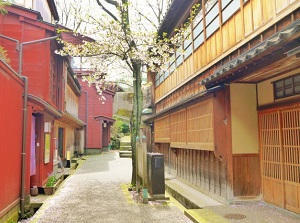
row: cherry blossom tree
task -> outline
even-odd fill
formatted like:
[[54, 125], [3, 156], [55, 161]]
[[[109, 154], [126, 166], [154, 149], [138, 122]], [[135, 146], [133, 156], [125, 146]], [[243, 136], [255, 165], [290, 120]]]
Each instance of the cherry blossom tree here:
[[[161, 7], [160, 2], [165, 2], [162, 0], [155, 0], [157, 6], [151, 5], [150, 0], [133, 2], [129, 0], [94, 0], [98, 4], [92, 4], [93, 10], [91, 9], [85, 14], [80, 14], [80, 26], [74, 26], [74, 32], [79, 31], [83, 34], [93, 38], [97, 41], [83, 41], [83, 45], [76, 45], [60, 40], [63, 45], [62, 51], [58, 52], [62, 55], [78, 56], [84, 57], [97, 72], [87, 78], [89, 83], [93, 83], [100, 88], [104, 86], [105, 76], [115, 75], [111, 72], [123, 73], [130, 73], [134, 93], [133, 104], [133, 109], [131, 119], [132, 170], [132, 177], [131, 182], [134, 186], [136, 182], [136, 140], [139, 135], [141, 120], [143, 102], [142, 81], [142, 73], [147, 69], [153, 71], [160, 69], [164, 69], [164, 65], [169, 60], [169, 56], [174, 53], [174, 48], [182, 43], [184, 32], [179, 29], [175, 35], [170, 39], [163, 36], [157, 36], [157, 29], [161, 20], [164, 11], [161, 9], [156, 12], [155, 7]], [[148, 16], [146, 11], [154, 13], [157, 19], [156, 23]], [[143, 2], [144, 6], [143, 10], [138, 9], [138, 3]], [[85, 25], [82, 30], [81, 27], [84, 21]]]

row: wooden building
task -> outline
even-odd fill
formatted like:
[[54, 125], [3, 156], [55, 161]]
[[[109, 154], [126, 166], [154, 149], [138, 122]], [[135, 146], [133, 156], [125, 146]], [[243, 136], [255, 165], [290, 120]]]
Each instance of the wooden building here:
[[79, 119], [78, 115], [79, 111], [79, 98], [82, 94], [81, 91], [81, 87], [78, 80], [76, 79], [72, 68], [67, 58], [65, 58], [63, 69], [63, 76], [66, 81], [64, 89], [65, 97], [64, 95], [65, 102], [64, 100], [63, 114], [61, 118], [55, 120], [54, 127], [55, 151], [54, 158], [57, 164], [58, 162], [58, 155], [63, 161], [68, 160], [75, 155], [76, 156], [84, 153], [83, 149], [84, 139], [84, 128], [85, 122]]
[[155, 151], [165, 153], [165, 163], [172, 174], [197, 189], [225, 202], [233, 202], [236, 198], [261, 196], [264, 201], [295, 212], [300, 213], [300, 124], [300, 19], [300, 0], [275, 0], [271, 3], [267, 0], [199, 0], [190, 1], [173, 0], [158, 33], [167, 32], [169, 36], [173, 35], [174, 29], [182, 26], [187, 21], [193, 4], [200, 3], [201, 8], [187, 29], [184, 42], [169, 59], [168, 70], [151, 76], [154, 87], [154, 101], [155, 113], [145, 120], [147, 124], [154, 124], [154, 137]]
[[108, 149], [110, 142], [110, 129], [114, 122], [113, 115], [113, 101], [115, 93], [113, 87], [108, 86], [103, 90], [101, 96], [94, 85], [89, 86], [88, 81], [82, 81], [82, 76], [87, 75], [90, 71], [83, 70], [79, 69], [74, 69], [80, 84], [82, 88], [82, 94], [79, 100], [79, 118], [85, 122], [85, 144], [84, 146], [86, 154], [98, 154]]
[[[1, 137], [10, 134], [5, 140], [15, 138], [11, 141], [11, 145], [21, 144], [18, 157], [16, 157], [16, 146], [10, 147], [7, 143], [1, 147], [1, 159], [9, 155], [13, 155], [9, 159], [2, 160], [5, 167], [1, 173], [0, 177], [2, 180], [3, 175], [9, 175], [9, 181], [5, 181], [6, 184], [1, 184], [1, 188], [12, 188], [12, 196], [8, 199], [3, 199], [1, 194], [0, 218], [12, 215], [11, 211], [20, 208], [22, 219], [25, 215], [25, 204], [30, 203], [30, 187], [35, 186], [42, 187], [53, 172], [54, 136], [54, 119], [62, 117], [62, 111], [64, 103], [64, 78], [62, 74], [64, 63], [62, 57], [53, 52], [59, 48], [58, 44], [55, 40], [56, 36], [56, 26], [44, 21], [40, 12], [30, 9], [24, 8], [22, 4], [6, 7], [8, 15], [0, 15], [0, 44], [7, 52], [10, 63], [10, 69], [18, 72], [19, 76], [26, 80], [25, 89], [20, 96], [20, 87], [11, 80], [9, 86], [1, 87], [1, 108], [4, 109], [0, 116], [8, 122], [4, 125], [9, 127], [10, 131], [1, 131]], [[58, 19], [57, 14], [52, 12], [56, 8], [52, 8], [54, 1], [48, 1], [49, 5], [46, 11], [50, 13], [49, 18], [52, 22], [53, 18]], [[14, 112], [6, 110], [2, 101], [12, 103], [8, 107], [15, 108]], [[26, 118], [20, 117], [19, 103], [21, 99], [24, 112]], [[23, 128], [19, 128], [12, 132], [13, 128], [19, 127], [19, 121], [23, 122]], [[12, 181], [16, 176], [23, 181], [17, 180]], [[9, 169], [12, 162], [14, 167]], [[7, 78], [13, 74], [6, 74]], [[22, 169], [20, 174], [18, 166]], [[13, 157], [15, 157], [14, 161], [10, 162]], [[19, 194], [19, 200], [15, 197]], [[8, 98], [3, 98], [5, 94]], [[19, 135], [23, 135], [22, 139]]]

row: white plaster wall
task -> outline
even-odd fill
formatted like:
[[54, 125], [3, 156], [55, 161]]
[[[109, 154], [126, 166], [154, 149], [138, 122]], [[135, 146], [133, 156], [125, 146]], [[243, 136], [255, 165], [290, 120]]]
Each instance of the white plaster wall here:
[[257, 153], [259, 152], [258, 135], [258, 118], [257, 113], [256, 90], [256, 84], [231, 84], [230, 87], [231, 108], [232, 142], [232, 154], [238, 154]]

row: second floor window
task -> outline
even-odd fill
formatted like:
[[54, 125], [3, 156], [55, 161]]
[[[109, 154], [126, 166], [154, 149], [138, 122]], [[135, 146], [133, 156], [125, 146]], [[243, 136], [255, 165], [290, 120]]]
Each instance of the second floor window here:
[[222, 7], [222, 22], [225, 23], [240, 7], [240, 0], [223, 0], [221, 1]]
[[300, 93], [300, 74], [299, 74], [286, 78], [273, 82], [274, 94], [274, 98], [276, 99], [280, 99], [285, 98], [290, 96], [299, 95]]
[[220, 26], [219, 21], [219, 12], [218, 1], [216, 1], [216, 3], [210, 8], [206, 14], [205, 21], [206, 19], [206, 38], [210, 37]]

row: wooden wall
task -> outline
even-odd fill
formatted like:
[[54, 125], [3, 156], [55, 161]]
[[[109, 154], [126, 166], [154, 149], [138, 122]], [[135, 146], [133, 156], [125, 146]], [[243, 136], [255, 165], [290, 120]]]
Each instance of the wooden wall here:
[[73, 115], [73, 116], [78, 117], [79, 98], [78, 97], [74, 92], [70, 86], [68, 85], [67, 84], [66, 93], [66, 110]]
[[[219, 28], [207, 38], [203, 37], [204, 39], [200, 46], [195, 47], [193, 42], [193, 53], [186, 58], [183, 59], [183, 63], [179, 64], [174, 71], [170, 74], [160, 83], [155, 85], [155, 101], [158, 112], [173, 104], [196, 93], [204, 88], [193, 84], [197, 82], [213, 73], [213, 71], [242, 53], [250, 49], [276, 32], [281, 30], [295, 20], [300, 17], [299, 10], [300, 2], [295, 0], [276, 0], [275, 3], [270, 5], [269, 0], [250, 0], [245, 3], [241, 0], [240, 7], [229, 19], [224, 22], [220, 19]], [[198, 24], [193, 23], [190, 27], [192, 36], [194, 27]], [[182, 85], [188, 85], [191, 91], [187, 91], [186, 87], [183, 89]], [[206, 33], [206, 28], [203, 22], [203, 32]], [[221, 7], [218, 15], [222, 14]], [[181, 93], [175, 93], [175, 91], [181, 91]], [[184, 95], [184, 97], [177, 96]]]
[[227, 199], [226, 185], [227, 177], [226, 168], [222, 164], [219, 159], [215, 157], [214, 153], [211, 151], [194, 150], [192, 149], [171, 148], [170, 157], [169, 161], [169, 144], [158, 144], [156, 151], [164, 154], [165, 162], [165, 170], [170, 172], [189, 184], [200, 191], [208, 193], [214, 197], [223, 200]]
[[234, 196], [259, 196], [261, 192], [261, 187], [260, 164], [260, 159], [259, 154], [242, 154], [238, 155], [237, 154], [233, 155], [233, 180]]

